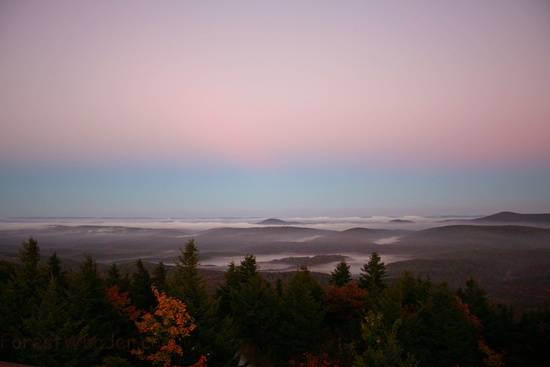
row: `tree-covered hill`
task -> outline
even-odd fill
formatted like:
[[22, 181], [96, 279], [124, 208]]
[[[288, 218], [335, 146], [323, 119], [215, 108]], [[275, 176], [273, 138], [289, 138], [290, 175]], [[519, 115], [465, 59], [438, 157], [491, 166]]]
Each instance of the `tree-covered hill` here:
[[[88, 255], [74, 267], [70, 267], [53, 251], [44, 261], [37, 241], [32, 237], [21, 245], [15, 262], [0, 261], [0, 360], [40, 366], [204, 366], [237, 366], [246, 361], [255, 366], [487, 366], [523, 366], [546, 365], [550, 362], [547, 349], [550, 338], [550, 312], [547, 308], [518, 311], [506, 305], [496, 303], [474, 279], [469, 278], [458, 287], [410, 272], [396, 273], [395, 265], [387, 267], [376, 252], [371, 253], [358, 279], [353, 281], [345, 260], [341, 260], [332, 272], [319, 281], [319, 276], [303, 266], [293, 272], [262, 274], [253, 254], [245, 255], [240, 262], [230, 262], [228, 269], [215, 280], [199, 269], [200, 251], [192, 238], [180, 249], [174, 267], [168, 268], [162, 263], [148, 263], [138, 259], [129, 266], [119, 266], [114, 263], [103, 269]], [[511, 280], [496, 291], [514, 286]], [[442, 262], [442, 268], [452, 266], [452, 262]], [[435, 265], [428, 260], [426, 267]], [[546, 286], [541, 277], [540, 287]]]

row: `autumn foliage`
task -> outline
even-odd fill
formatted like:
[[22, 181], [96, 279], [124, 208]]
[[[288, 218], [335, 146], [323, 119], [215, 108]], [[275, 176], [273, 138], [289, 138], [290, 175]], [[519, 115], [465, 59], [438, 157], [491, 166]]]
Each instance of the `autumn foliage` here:
[[[503, 359], [505, 353], [497, 353], [486, 344], [485, 339], [484, 341], [480, 334], [478, 337], [478, 343], [479, 349], [484, 355], [484, 362], [486, 366], [493, 367], [499, 367], [504, 366]], [[463, 302], [459, 296], [455, 296], [456, 301], [462, 311], [471, 324], [477, 328], [475, 329], [482, 330], [482, 325], [479, 319], [474, 315], [471, 312], [468, 304]]]
[[365, 310], [367, 302], [366, 301], [366, 291], [358, 287], [357, 282], [351, 282], [339, 287], [334, 285], [330, 285], [325, 288], [325, 295], [326, 311], [333, 314], [338, 315], [342, 318], [348, 318], [363, 314]]
[[[76, 270], [64, 268], [54, 253], [44, 266], [36, 242], [31, 237], [21, 251], [18, 265], [0, 261], [0, 360], [42, 366], [122, 367], [150, 365], [168, 367], [185, 366], [238, 367], [245, 361], [252, 366], [337, 367], [486, 366], [490, 367], [550, 365], [547, 349], [550, 342], [550, 309], [531, 310], [519, 315], [511, 307], [494, 304], [474, 280], [467, 281], [465, 289], [454, 289], [445, 283], [435, 283], [429, 278], [419, 278], [408, 272], [385, 282], [383, 275], [378, 277], [382, 283], [368, 289], [363, 289], [357, 279], [350, 279], [347, 263], [341, 262], [326, 285], [304, 267], [287, 277], [280, 277], [273, 284], [260, 272], [254, 256], [248, 254], [240, 265], [230, 264], [223, 283], [210, 291], [198, 271], [198, 249], [190, 239], [173, 272], [167, 272], [160, 263], [150, 277], [151, 263], [137, 262], [134, 273], [121, 274], [114, 263], [104, 277], [89, 255]], [[384, 274], [383, 264], [372, 257], [364, 275]]]
[[[150, 361], [155, 365], [161, 365], [164, 367], [171, 367], [173, 355], [182, 356], [183, 350], [178, 342], [182, 338], [189, 336], [196, 326], [193, 324], [193, 320], [187, 311], [185, 304], [179, 299], [167, 296], [164, 292], [160, 293], [153, 285], [152, 290], [158, 302], [158, 306], [153, 314], [147, 312], [142, 316], [135, 323], [140, 333], [145, 334], [145, 345], [149, 348], [136, 348], [130, 352], [141, 359]], [[199, 367], [206, 366], [206, 359], [203, 355], [198, 362], [192, 367]]]
[[131, 321], [135, 322], [143, 313], [143, 311], [136, 308], [131, 302], [128, 291], [121, 293], [119, 285], [114, 285], [107, 289], [107, 297], [110, 302], [118, 309], [119, 309], [121, 314], [126, 315]]

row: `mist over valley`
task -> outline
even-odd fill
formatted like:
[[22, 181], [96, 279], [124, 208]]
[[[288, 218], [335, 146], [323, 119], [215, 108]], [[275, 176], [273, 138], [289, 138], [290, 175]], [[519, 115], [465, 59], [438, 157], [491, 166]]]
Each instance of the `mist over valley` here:
[[128, 218], [5, 218], [0, 221], [0, 259], [14, 261], [21, 243], [32, 236], [40, 243], [44, 257], [56, 251], [59, 257], [71, 261], [67, 266], [83, 259], [86, 253], [104, 267], [112, 263], [130, 266], [138, 259], [151, 264], [161, 261], [171, 267], [176, 261], [181, 249], [190, 238], [194, 238], [201, 255], [200, 268], [205, 271], [224, 272], [230, 262], [239, 263], [247, 253], [255, 255], [261, 271], [274, 273], [295, 271], [301, 266], [307, 266], [310, 271], [329, 275], [339, 261], [346, 260], [353, 276], [359, 276], [362, 266], [375, 250], [386, 264], [390, 277], [395, 277], [406, 271], [448, 282], [454, 286], [460, 286], [472, 276], [498, 296], [509, 301], [516, 301], [514, 291], [533, 293], [533, 302], [550, 301], [550, 216], [546, 214], [530, 215], [503, 212], [491, 216], [473, 217], [358, 217], [336, 218], [327, 217], [307, 218], [214, 218], [179, 219]]

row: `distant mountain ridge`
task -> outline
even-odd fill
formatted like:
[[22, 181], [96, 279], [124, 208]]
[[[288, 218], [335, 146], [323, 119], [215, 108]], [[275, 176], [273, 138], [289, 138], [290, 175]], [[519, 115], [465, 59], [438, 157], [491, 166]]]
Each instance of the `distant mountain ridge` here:
[[519, 224], [528, 224], [539, 225], [541, 224], [550, 225], [550, 213], [532, 214], [523, 214], [506, 211], [484, 217], [478, 218], [471, 220], [471, 222], [478, 223], [496, 223]]
[[387, 223], [396, 223], [400, 224], [409, 223], [414, 223], [414, 221], [408, 220], [398, 219], [395, 219], [391, 220]]
[[262, 225], [278, 225], [283, 226], [296, 225], [300, 225], [303, 223], [297, 222], [290, 222], [275, 218], [270, 218], [268, 219], [267, 219], [257, 223], [257, 224]]

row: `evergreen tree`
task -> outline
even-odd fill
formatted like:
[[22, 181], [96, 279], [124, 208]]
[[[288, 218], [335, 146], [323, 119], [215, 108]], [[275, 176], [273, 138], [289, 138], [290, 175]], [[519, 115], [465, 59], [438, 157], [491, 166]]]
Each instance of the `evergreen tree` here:
[[508, 351], [514, 348], [510, 341], [514, 339], [514, 325], [513, 316], [508, 312], [508, 308], [502, 305], [498, 308], [489, 302], [486, 291], [480, 287], [478, 283], [473, 279], [469, 279], [466, 283], [466, 289], [459, 289], [457, 293], [469, 313], [479, 322], [481, 326], [478, 331], [480, 347], [483, 351], [491, 353], [490, 358], [494, 361], [498, 358], [502, 360], [507, 357], [507, 353], [503, 354], [501, 351]]
[[380, 291], [384, 289], [385, 287], [383, 280], [387, 277], [385, 265], [381, 260], [380, 256], [376, 252], [372, 252], [369, 258], [369, 261], [364, 264], [361, 268], [361, 273], [359, 279], [359, 284], [360, 288], [364, 289], [372, 295], [378, 295]]
[[194, 239], [189, 239], [184, 249], [180, 249], [180, 252], [174, 273], [170, 281], [170, 286], [172, 293], [184, 302], [188, 308], [189, 312], [194, 315], [203, 307], [208, 297], [206, 287], [206, 283], [203, 278], [199, 275], [198, 268], [200, 258], [198, 249], [195, 243]]
[[283, 291], [283, 282], [281, 278], [279, 276], [276, 281], [275, 290], [278, 297], [282, 297]]
[[11, 280], [12, 280], [15, 273], [16, 266], [13, 263], [4, 261], [0, 261], [0, 288], [5, 285]]
[[255, 255], [247, 254], [240, 264], [237, 269], [238, 278], [239, 282], [244, 282], [249, 279], [258, 274], [258, 267]]
[[228, 267], [224, 275], [224, 279], [223, 283], [219, 284], [216, 290], [216, 299], [218, 300], [219, 308], [220, 313], [227, 316], [231, 315], [231, 307], [230, 294], [232, 289], [237, 289], [239, 286], [239, 278], [237, 272], [237, 267], [232, 260], [228, 265]]
[[142, 310], [149, 311], [155, 306], [155, 297], [151, 289], [152, 283], [150, 275], [148, 271], [145, 267], [141, 259], [136, 260], [136, 272], [131, 275], [130, 298], [135, 306]]
[[[14, 328], [17, 323], [18, 318], [16, 316], [13, 306], [14, 292], [12, 287], [16, 269], [16, 265], [4, 261], [0, 261], [0, 337], [10, 335]], [[3, 354], [5, 360], [14, 360], [17, 351], [15, 349], [8, 347], [4, 347]]]
[[15, 276], [15, 288], [17, 293], [18, 303], [16, 306], [22, 317], [28, 317], [36, 305], [40, 303], [40, 290], [44, 284], [43, 279], [39, 273], [38, 263], [40, 259], [40, 249], [36, 240], [31, 236], [27, 242], [23, 242], [22, 247], [19, 252], [19, 257], [21, 265], [17, 270]]
[[445, 283], [431, 288], [428, 298], [422, 301], [418, 310], [403, 320], [402, 340], [404, 348], [416, 356], [423, 366], [452, 366], [456, 365], [473, 366], [482, 364], [482, 356], [478, 344], [478, 327], [473, 324], [453, 293]]
[[231, 305], [231, 292], [240, 288], [244, 284], [245, 284], [253, 277], [258, 275], [258, 268], [255, 256], [248, 253], [238, 266], [232, 261], [228, 264], [228, 268], [225, 273], [224, 278], [224, 283], [218, 286], [216, 290], [216, 296], [219, 300], [220, 310], [224, 315], [230, 315], [232, 310]]
[[329, 280], [329, 284], [338, 286], [339, 287], [343, 286], [349, 283], [352, 279], [350, 271], [350, 266], [343, 260], [338, 263], [335, 269], [331, 274], [331, 278]]
[[[31, 336], [31, 331], [24, 322], [36, 312], [43, 298], [45, 285], [44, 269], [40, 269], [38, 265], [40, 258], [40, 249], [36, 240], [31, 236], [28, 241], [22, 243], [22, 247], [19, 252], [20, 265], [16, 266], [13, 275], [4, 288], [0, 305], [4, 325], [0, 326], [3, 332], [15, 339], [22, 340]], [[26, 350], [11, 350], [11, 347], [5, 354], [15, 357], [20, 354], [24, 356]]]
[[225, 274], [225, 282], [217, 288], [217, 294], [220, 304], [220, 312], [225, 315], [231, 315], [235, 322], [239, 336], [243, 343], [243, 354], [255, 365], [270, 365], [273, 361], [275, 335], [278, 323], [278, 296], [269, 283], [259, 274], [255, 256], [249, 254], [242, 260], [238, 266], [231, 262]]
[[258, 274], [252, 276], [235, 288], [231, 289], [230, 298], [231, 314], [236, 323], [238, 334], [243, 343], [243, 352], [248, 360], [254, 365], [273, 365], [273, 360], [276, 356], [277, 349], [275, 348], [276, 337], [279, 321], [278, 297], [268, 282]]
[[57, 252], [55, 250], [49, 258], [48, 257], [47, 266], [47, 274], [48, 274], [50, 278], [58, 278], [61, 274], [62, 270], [61, 266], [61, 262], [57, 256]]
[[153, 271], [153, 285], [161, 292], [166, 291], [167, 287], [167, 271], [166, 267], [162, 261], [160, 261]]
[[[306, 268], [303, 267], [292, 276], [284, 290], [281, 302], [281, 324], [279, 332], [279, 344], [281, 348], [279, 354], [287, 361], [299, 357], [305, 352], [314, 353], [318, 351], [323, 337], [323, 323], [325, 314], [321, 305], [322, 289]], [[321, 295], [317, 294], [321, 288]]]
[[[114, 333], [113, 320], [116, 319], [117, 311], [108, 300], [103, 280], [98, 272], [97, 265], [90, 256], [86, 255], [84, 261], [80, 264], [79, 268], [70, 279], [67, 295], [68, 305], [68, 315], [70, 319], [70, 330], [67, 331], [69, 348], [79, 351], [78, 365], [90, 365], [100, 362], [107, 352], [101, 344], [93, 345], [94, 340], [108, 340]], [[84, 343], [92, 343], [91, 348]]]
[[516, 340], [514, 351], [516, 355], [512, 360], [519, 365], [528, 366], [550, 366], [550, 353], [548, 353], [548, 347], [550, 344], [550, 308], [546, 306], [543, 308], [524, 313], [521, 317], [521, 319], [516, 328], [516, 332], [515, 336]]
[[190, 337], [185, 339], [183, 349], [189, 351], [178, 363], [183, 365], [192, 363], [203, 355], [207, 357], [209, 366], [232, 366], [238, 364], [238, 348], [236, 342], [234, 329], [230, 318], [219, 313], [218, 305], [208, 293], [206, 287], [206, 281], [199, 275], [198, 268], [200, 256], [194, 240], [190, 238], [184, 249], [180, 249], [180, 254], [173, 274], [168, 280], [169, 290], [171, 294], [184, 302], [196, 325], [196, 330]]
[[[80, 329], [70, 318], [68, 300], [66, 294], [66, 290], [60, 287], [59, 282], [57, 278], [52, 277], [46, 290], [43, 299], [36, 312], [23, 322], [30, 332], [30, 337], [37, 342], [35, 347], [29, 348], [24, 352], [20, 361], [26, 363], [43, 366], [50, 366], [69, 365], [78, 361], [81, 363], [89, 357], [84, 344], [83, 340], [88, 337], [86, 325]], [[81, 346], [77, 348], [78, 342], [82, 342]]]
[[[311, 294], [315, 301], [320, 303], [324, 300], [324, 296], [325, 296], [323, 287], [319, 283], [311, 274], [307, 266], [301, 266], [293, 275], [291, 278], [292, 281], [299, 283], [303, 283], [311, 292]], [[289, 284], [291, 283], [289, 279]]]
[[119, 287], [120, 291], [123, 292], [130, 291], [132, 281], [128, 273], [126, 272], [122, 275], [120, 272], [119, 268], [116, 263], [112, 263], [107, 272], [106, 282], [107, 288], [111, 287], [115, 285]]
[[22, 266], [22, 270], [27, 272], [28, 274], [32, 274], [36, 273], [38, 266], [38, 262], [40, 259], [40, 249], [36, 240], [31, 236], [27, 242], [23, 242], [22, 245], [23, 248], [19, 250], [19, 256]]
[[121, 278], [122, 280], [119, 269], [116, 263], [112, 263], [108, 270], [106, 282], [108, 287], [115, 285], [119, 286], [120, 288]]
[[[375, 303], [370, 303], [375, 311], [383, 312], [385, 316], [383, 320], [387, 320], [391, 323], [399, 318], [407, 318], [416, 313], [423, 304], [429, 298], [433, 285], [429, 278], [423, 279], [414, 277], [411, 272], [405, 272], [389, 287], [378, 298]], [[392, 325], [386, 325], [389, 327]]]
[[60, 259], [59, 259], [55, 250], [48, 259], [46, 267], [46, 273], [48, 278], [56, 280], [56, 286], [59, 287], [61, 292], [65, 291], [68, 286], [68, 281], [66, 271], [63, 270]]
[[353, 365], [355, 367], [413, 367], [418, 365], [418, 362], [412, 354], [405, 352], [398, 339], [397, 333], [402, 323], [401, 319], [396, 320], [389, 331], [385, 328], [383, 321], [383, 314], [370, 311], [365, 318], [361, 325], [363, 342], [366, 344], [366, 350], [361, 354], [356, 355]]

